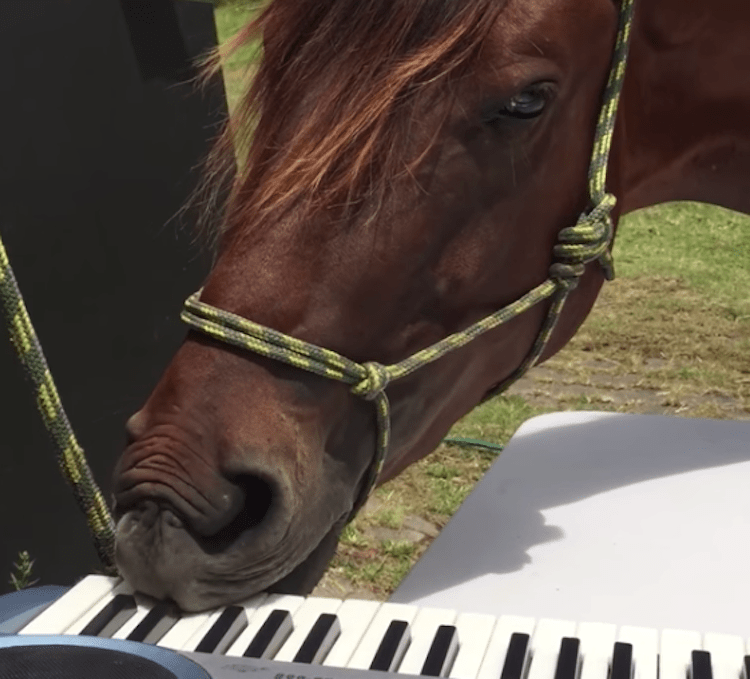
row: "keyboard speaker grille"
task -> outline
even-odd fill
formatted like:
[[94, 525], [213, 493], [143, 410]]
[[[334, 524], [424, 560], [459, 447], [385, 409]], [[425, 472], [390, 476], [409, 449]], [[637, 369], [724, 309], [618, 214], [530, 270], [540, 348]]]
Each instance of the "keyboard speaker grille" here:
[[153, 661], [125, 652], [109, 649], [51, 645], [49, 646], [22, 646], [0, 649], [0, 679], [101, 679], [169, 679], [179, 679], [173, 672]]

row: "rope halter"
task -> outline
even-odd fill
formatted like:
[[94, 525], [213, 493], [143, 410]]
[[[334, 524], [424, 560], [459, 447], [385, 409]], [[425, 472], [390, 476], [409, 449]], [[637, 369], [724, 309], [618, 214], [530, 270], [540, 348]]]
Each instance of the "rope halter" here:
[[603, 97], [603, 104], [596, 130], [589, 173], [589, 194], [592, 207], [580, 217], [576, 225], [562, 230], [553, 251], [554, 262], [550, 268], [548, 279], [516, 301], [461, 331], [451, 335], [395, 364], [385, 366], [376, 362], [357, 363], [333, 351], [311, 344], [199, 301], [200, 291], [187, 299], [181, 318], [189, 326], [219, 341], [321, 376], [350, 385], [351, 394], [374, 403], [377, 417], [377, 442], [374, 457], [363, 479], [359, 495], [348, 518], [353, 518], [376, 485], [388, 453], [390, 436], [390, 407], [386, 389], [390, 382], [402, 378], [519, 315], [541, 301], [552, 298], [546, 318], [528, 355], [512, 375], [489, 393], [486, 399], [504, 390], [519, 378], [536, 362], [546, 346], [559, 318], [568, 295], [576, 287], [588, 263], [600, 262], [608, 281], [614, 276], [610, 248], [614, 230], [611, 213], [617, 199], [605, 192], [606, 172], [618, 103], [623, 81], [633, 15], [634, 0], [622, 0], [620, 21], [609, 78]]

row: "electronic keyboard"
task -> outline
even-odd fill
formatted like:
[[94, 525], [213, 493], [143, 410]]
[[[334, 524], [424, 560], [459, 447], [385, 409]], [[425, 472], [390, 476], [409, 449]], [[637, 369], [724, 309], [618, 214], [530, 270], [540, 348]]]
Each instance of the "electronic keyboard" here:
[[737, 636], [674, 630], [658, 630], [601, 623], [539, 619], [510, 615], [491, 615], [364, 600], [344, 600], [263, 593], [238, 604], [196, 614], [181, 613], [175, 606], [135, 593], [123, 581], [103, 576], [88, 576], [28, 620], [21, 615], [0, 625], [0, 631], [14, 635], [16, 639], [38, 639], [40, 635], [72, 635], [138, 642], [176, 651], [207, 669], [209, 677], [238, 677], [249, 672], [262, 675], [259, 679], [343, 679], [366, 675], [382, 679], [388, 674], [434, 676], [456, 679], [750, 679], [750, 641]]

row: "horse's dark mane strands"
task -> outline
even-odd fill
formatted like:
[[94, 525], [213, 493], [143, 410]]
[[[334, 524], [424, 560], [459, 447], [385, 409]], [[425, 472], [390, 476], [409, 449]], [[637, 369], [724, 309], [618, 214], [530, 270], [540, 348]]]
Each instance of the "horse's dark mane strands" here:
[[[252, 222], [257, 226], [294, 208], [296, 218], [329, 207], [343, 207], [346, 215], [362, 206], [364, 197], [381, 199], [391, 179], [409, 168], [416, 156], [408, 142], [416, 103], [424, 92], [447, 86], [476, 62], [484, 40], [505, 3], [492, 0], [274, 0], [229, 46], [229, 52], [263, 36], [264, 54], [252, 83], [213, 152], [207, 169], [208, 184], [232, 171], [237, 156], [242, 166], [233, 182], [224, 216], [223, 230]], [[323, 93], [312, 106], [302, 93]]]

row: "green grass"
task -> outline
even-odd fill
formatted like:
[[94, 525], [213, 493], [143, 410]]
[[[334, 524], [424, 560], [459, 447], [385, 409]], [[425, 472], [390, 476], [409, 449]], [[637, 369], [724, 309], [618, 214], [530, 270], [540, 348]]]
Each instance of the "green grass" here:
[[750, 313], [750, 296], [737, 294], [737, 290], [750, 290], [750, 230], [747, 216], [704, 204], [686, 202], [660, 205], [625, 216], [618, 231], [614, 252], [618, 276], [629, 278], [657, 273], [661, 276], [678, 278], [692, 289], [710, 296], [712, 300], [726, 305], [725, 312], [738, 318], [745, 317]]
[[[260, 49], [257, 44], [250, 44], [243, 47], [228, 58], [224, 66], [224, 79], [230, 111], [245, 90], [249, 78], [252, 74], [252, 66], [257, 60]], [[249, 22], [257, 11], [260, 3], [252, 0], [237, 0], [233, 2], [226, 2], [217, 7], [215, 12], [217, 31], [220, 44], [227, 41]]]

